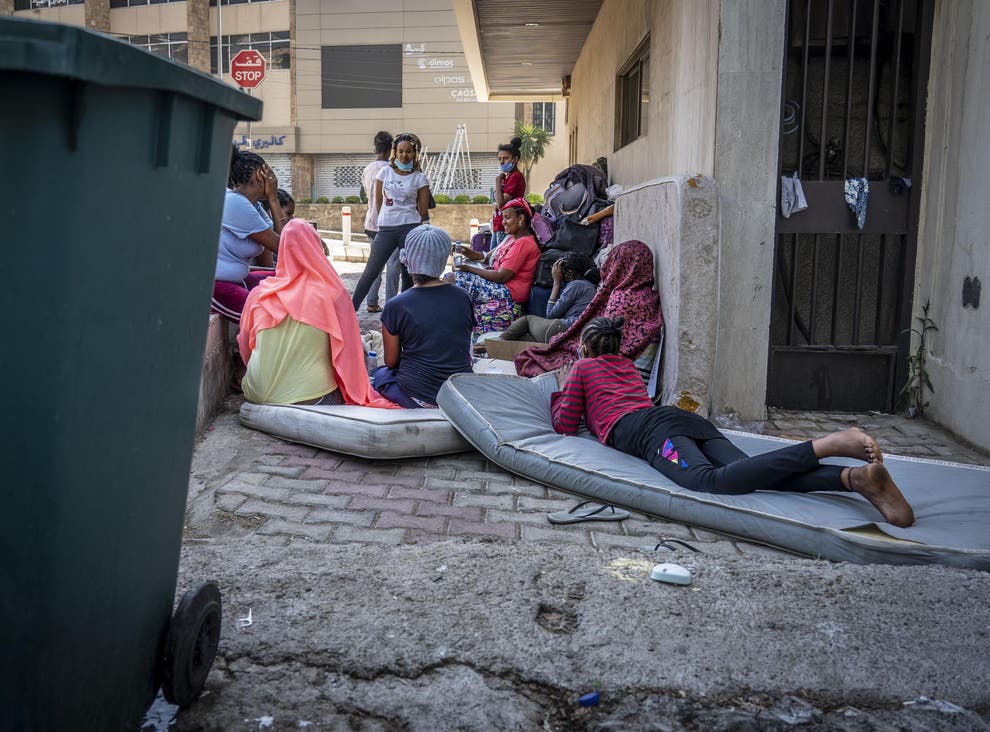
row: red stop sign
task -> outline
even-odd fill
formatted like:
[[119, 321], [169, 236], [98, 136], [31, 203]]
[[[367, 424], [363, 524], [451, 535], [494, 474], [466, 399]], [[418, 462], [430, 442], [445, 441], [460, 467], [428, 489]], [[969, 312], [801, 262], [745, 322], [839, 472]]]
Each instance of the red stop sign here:
[[255, 88], [264, 80], [266, 73], [266, 62], [260, 51], [248, 49], [239, 51], [231, 60], [231, 74], [235, 82], [243, 88]]

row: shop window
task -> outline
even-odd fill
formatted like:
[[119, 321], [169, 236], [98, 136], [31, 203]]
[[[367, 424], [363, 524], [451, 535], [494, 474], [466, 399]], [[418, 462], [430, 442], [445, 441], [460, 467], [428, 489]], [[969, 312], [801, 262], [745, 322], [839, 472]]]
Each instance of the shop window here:
[[640, 45], [618, 74], [616, 86], [616, 132], [615, 149], [620, 148], [647, 134], [650, 96], [649, 91], [649, 74], [650, 68], [649, 45], [649, 36]]
[[380, 45], [322, 46], [322, 109], [402, 108], [402, 44]]
[[555, 102], [537, 102], [533, 104], [532, 114], [533, 126], [542, 128], [551, 135], [555, 135]]
[[74, 5], [79, 5], [84, 4], [85, 0], [15, 0], [14, 6], [14, 10], [21, 10], [36, 9]]

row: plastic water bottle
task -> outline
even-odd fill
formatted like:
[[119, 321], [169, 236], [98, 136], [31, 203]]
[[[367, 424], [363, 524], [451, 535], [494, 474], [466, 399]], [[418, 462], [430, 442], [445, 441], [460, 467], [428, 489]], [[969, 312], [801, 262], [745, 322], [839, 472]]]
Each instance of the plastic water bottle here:
[[369, 351], [366, 356], [366, 369], [369, 375], [373, 374], [374, 371], [378, 368], [377, 359], [377, 353], [374, 351]]

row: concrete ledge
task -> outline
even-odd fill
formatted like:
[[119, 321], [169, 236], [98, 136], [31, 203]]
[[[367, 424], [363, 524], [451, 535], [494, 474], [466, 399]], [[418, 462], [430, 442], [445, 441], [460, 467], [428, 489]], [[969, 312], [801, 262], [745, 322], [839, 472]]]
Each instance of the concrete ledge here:
[[666, 328], [663, 358], [663, 404], [674, 404], [707, 416], [711, 406], [711, 387], [714, 369], [718, 305], [719, 245], [719, 203], [717, 186], [713, 177], [682, 175], [653, 180], [625, 189], [616, 199], [614, 242], [618, 243], [632, 239], [642, 240], [654, 254], [655, 282], [660, 296]]
[[201, 433], [220, 409], [228, 394], [232, 373], [232, 354], [234, 325], [219, 316], [211, 313], [209, 323], [207, 340], [203, 362], [196, 421], [197, 434]]

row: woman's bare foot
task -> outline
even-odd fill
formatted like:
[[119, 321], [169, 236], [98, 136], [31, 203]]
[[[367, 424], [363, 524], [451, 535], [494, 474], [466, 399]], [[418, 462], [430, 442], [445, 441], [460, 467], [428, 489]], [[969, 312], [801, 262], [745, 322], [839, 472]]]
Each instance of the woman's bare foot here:
[[859, 429], [854, 427], [813, 440], [812, 445], [817, 458], [832, 457], [848, 457], [872, 463], [883, 463], [883, 455], [876, 440]]
[[899, 527], [908, 527], [914, 523], [913, 511], [887, 470], [881, 463], [871, 463], [864, 466], [849, 468], [847, 474], [848, 487], [861, 495], [879, 510], [887, 522]]

